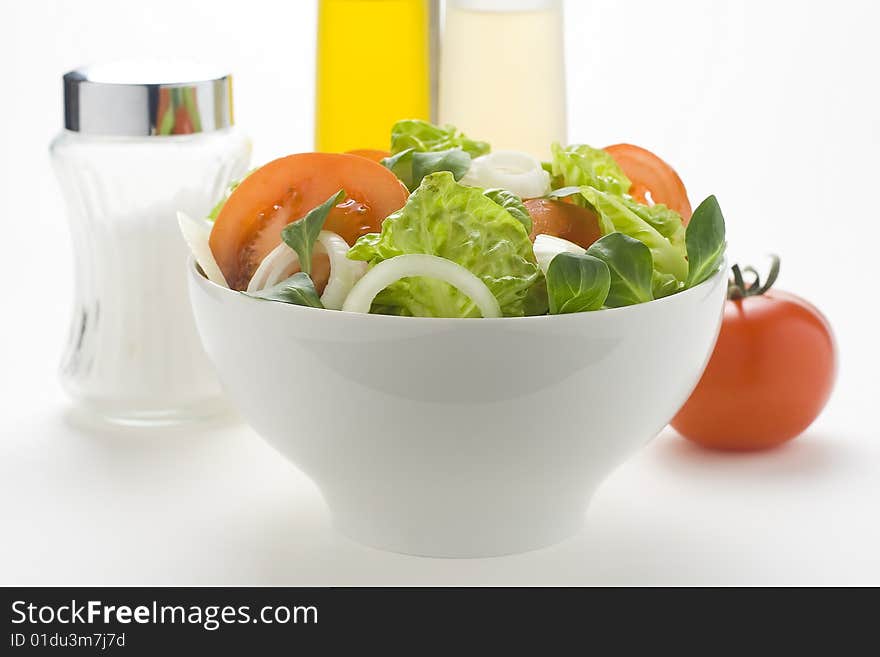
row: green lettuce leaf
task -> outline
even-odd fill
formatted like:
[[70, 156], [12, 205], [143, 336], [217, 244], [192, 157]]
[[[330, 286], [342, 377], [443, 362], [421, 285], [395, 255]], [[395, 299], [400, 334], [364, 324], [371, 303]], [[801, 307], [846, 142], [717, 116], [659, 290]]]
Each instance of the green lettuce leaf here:
[[522, 223], [528, 233], [532, 231], [532, 221], [531, 216], [520, 197], [507, 190], [499, 188], [491, 188], [483, 191], [483, 194], [505, 209], [515, 218]]
[[455, 180], [460, 180], [467, 172], [471, 164], [471, 155], [458, 148], [454, 148], [441, 151], [425, 152], [414, 152], [412, 158], [412, 189], [417, 188], [426, 176], [439, 171], [448, 171], [452, 173]]
[[587, 255], [606, 263], [609, 273], [609, 288], [603, 301], [607, 307], [619, 307], [652, 301], [652, 259], [650, 250], [639, 240], [619, 232], [613, 232], [594, 242], [587, 251]]
[[352, 260], [364, 261], [371, 265], [375, 264], [383, 259], [379, 254], [380, 244], [382, 236], [378, 233], [368, 233], [359, 238], [347, 253], [347, 257]]
[[639, 240], [650, 249], [653, 260], [653, 296], [657, 299], [683, 289], [688, 275], [688, 266], [685, 242], [685, 232], [680, 215], [662, 205], [650, 207], [639, 204], [629, 198], [586, 186], [582, 187], [567, 187], [550, 192], [553, 199], [578, 194], [599, 216], [600, 229], [603, 235], [620, 232]]
[[655, 267], [653, 287], [654, 298], [660, 298], [681, 290], [684, 285], [685, 279], [681, 278], [682, 271], [680, 255], [684, 255], [686, 261], [687, 250], [685, 241], [686, 233], [682, 218], [678, 213], [662, 204], [647, 206], [626, 197], [622, 199], [627, 208], [647, 223], [659, 233], [668, 240], [669, 244], [677, 255], [664, 264], [659, 270]]
[[686, 231], [686, 242], [689, 265], [687, 281], [687, 286], [692, 287], [710, 278], [717, 270], [723, 261], [726, 247], [726, 234], [725, 223], [721, 209], [714, 195], [706, 198], [695, 210]]
[[380, 163], [386, 168], [396, 175], [399, 180], [412, 192], [412, 155], [416, 152], [414, 148], [410, 147], [382, 159]]
[[556, 186], [589, 186], [604, 192], [620, 196], [628, 193], [632, 183], [610, 155], [603, 150], [593, 148], [587, 145], [572, 145], [564, 148], [556, 142], [551, 147], [551, 160], [549, 168], [552, 182], [556, 182]]
[[305, 216], [287, 225], [281, 232], [281, 238], [291, 249], [297, 253], [302, 271], [307, 274], [311, 274], [312, 256], [314, 246], [330, 211], [345, 198], [345, 191], [341, 189], [323, 203], [309, 211]]
[[260, 299], [316, 308], [323, 309], [324, 307], [309, 275], [304, 272], [298, 272], [287, 279], [271, 287], [253, 293], [241, 292], [247, 296]]
[[[457, 184], [450, 172], [438, 172], [425, 177], [421, 185], [409, 198], [405, 206], [384, 220], [381, 233], [362, 236], [349, 252], [348, 257], [373, 264], [399, 255], [421, 253], [447, 258], [466, 268], [482, 280], [497, 298], [505, 316], [523, 316], [532, 286], [543, 282], [543, 276], [536, 262], [531, 243], [523, 224], [502, 207], [483, 194], [482, 190]], [[387, 314], [436, 317], [479, 317], [480, 313], [471, 300], [445, 282], [423, 277], [411, 277], [392, 284], [376, 297], [372, 311]]]
[[448, 171], [452, 173], [456, 181], [460, 180], [469, 170], [472, 158], [469, 154], [457, 147], [440, 151], [420, 152], [413, 148], [409, 148], [381, 160], [381, 164], [393, 172], [409, 191], [416, 189], [426, 175], [440, 171]]
[[567, 253], [563, 252], [555, 256], [549, 266], [546, 277], [549, 294], [549, 314], [561, 314], [599, 310], [608, 297], [612, 282], [610, 269], [604, 261], [591, 255]]
[[662, 204], [658, 204], [651, 206], [643, 205], [628, 197], [624, 197], [624, 202], [627, 207], [675, 245], [683, 244], [685, 240], [685, 227], [681, 216], [675, 211]]
[[450, 125], [438, 126], [422, 120], [403, 120], [398, 122], [392, 127], [391, 140], [391, 153], [396, 154], [410, 148], [417, 152], [426, 152], [443, 151], [455, 148], [460, 148], [472, 157], [477, 157], [489, 152], [490, 148], [488, 143], [470, 139], [455, 127]]

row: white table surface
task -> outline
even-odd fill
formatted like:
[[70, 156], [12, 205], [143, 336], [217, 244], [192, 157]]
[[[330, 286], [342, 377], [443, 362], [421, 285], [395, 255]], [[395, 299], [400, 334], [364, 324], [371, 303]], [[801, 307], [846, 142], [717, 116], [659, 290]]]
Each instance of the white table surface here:
[[750, 455], [715, 454], [693, 446], [668, 430], [603, 484], [585, 515], [585, 527], [577, 536], [554, 547], [516, 556], [471, 560], [441, 560], [390, 554], [356, 544], [332, 531], [327, 510], [313, 484], [244, 425], [235, 424], [156, 430], [102, 428], [68, 408], [52, 386], [31, 405], [4, 410], [0, 451], [0, 502], [4, 528], [0, 551], [0, 581], [4, 584], [43, 584], [466, 585], [703, 584], [880, 584], [880, 524], [878, 520], [880, 445], [858, 428], [840, 429], [825, 420], [789, 446], [770, 452]]

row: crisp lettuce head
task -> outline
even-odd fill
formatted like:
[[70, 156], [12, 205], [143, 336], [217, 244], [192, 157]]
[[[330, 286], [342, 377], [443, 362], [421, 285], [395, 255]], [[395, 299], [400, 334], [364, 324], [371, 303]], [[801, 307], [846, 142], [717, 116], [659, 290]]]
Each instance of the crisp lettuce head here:
[[593, 148], [587, 145], [572, 145], [564, 147], [554, 142], [551, 146], [551, 161], [548, 166], [552, 181], [559, 183], [555, 187], [588, 186], [601, 191], [621, 196], [628, 193], [632, 183], [610, 154], [603, 150]]
[[[348, 257], [374, 264], [402, 254], [429, 254], [449, 259], [466, 268], [482, 280], [497, 299], [505, 316], [523, 316], [526, 311], [526, 300], [531, 288], [543, 280], [525, 227], [505, 209], [477, 189], [457, 184], [450, 172], [439, 172], [427, 176], [409, 198], [405, 206], [384, 220], [380, 234], [369, 234], [360, 238], [349, 252]], [[480, 317], [479, 311], [470, 299], [445, 282], [423, 277], [410, 277], [391, 284], [376, 297], [372, 311], [387, 314], [435, 317]]]
[[490, 152], [490, 147], [488, 143], [470, 139], [455, 127], [450, 125], [438, 126], [425, 121], [412, 119], [399, 121], [392, 127], [391, 140], [391, 153], [396, 154], [411, 148], [417, 152], [433, 152], [459, 148], [467, 153], [473, 158]]

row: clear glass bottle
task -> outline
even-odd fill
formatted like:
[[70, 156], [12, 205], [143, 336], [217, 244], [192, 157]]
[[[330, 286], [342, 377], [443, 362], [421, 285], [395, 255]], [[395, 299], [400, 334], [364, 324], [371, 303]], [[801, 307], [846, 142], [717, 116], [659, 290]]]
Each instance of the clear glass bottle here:
[[539, 159], [549, 159], [551, 142], [566, 143], [567, 129], [562, 0], [447, 0], [441, 50], [439, 100], [439, 118], [441, 123], [451, 123], [473, 138], [488, 141], [494, 150], [524, 150]]
[[143, 424], [176, 422], [209, 416], [224, 409], [219, 383], [201, 345], [191, 312], [185, 279], [188, 250], [178, 228], [177, 211], [205, 217], [231, 181], [245, 175], [250, 157], [251, 143], [233, 124], [230, 76], [177, 62], [125, 62], [74, 70], [64, 76], [65, 128], [50, 145], [52, 162], [68, 208], [75, 266], [75, 294], [69, 340], [61, 366], [61, 381], [68, 394], [81, 405], [111, 421]]

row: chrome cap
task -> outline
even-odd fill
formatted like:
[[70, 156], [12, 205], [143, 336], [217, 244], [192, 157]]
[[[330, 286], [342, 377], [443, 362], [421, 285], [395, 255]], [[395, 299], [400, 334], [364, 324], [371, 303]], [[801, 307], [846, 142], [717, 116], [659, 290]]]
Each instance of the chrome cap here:
[[232, 81], [229, 73], [191, 62], [162, 60], [128, 60], [74, 69], [63, 76], [64, 96], [64, 120], [66, 129], [86, 134], [122, 136], [160, 136], [199, 133], [225, 128], [233, 125]]

